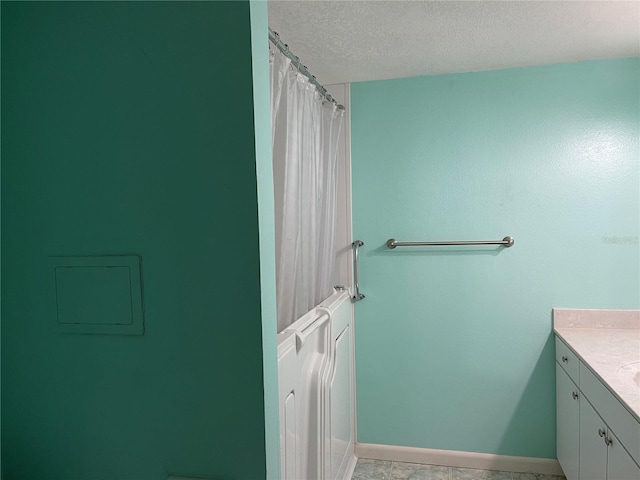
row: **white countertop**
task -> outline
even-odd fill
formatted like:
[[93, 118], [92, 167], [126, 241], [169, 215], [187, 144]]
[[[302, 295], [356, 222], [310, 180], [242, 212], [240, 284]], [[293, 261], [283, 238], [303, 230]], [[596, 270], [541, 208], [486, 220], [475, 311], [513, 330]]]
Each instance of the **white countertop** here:
[[553, 309], [554, 331], [574, 352], [633, 415], [640, 423], [640, 376], [635, 368], [640, 366], [640, 310], [599, 310]]

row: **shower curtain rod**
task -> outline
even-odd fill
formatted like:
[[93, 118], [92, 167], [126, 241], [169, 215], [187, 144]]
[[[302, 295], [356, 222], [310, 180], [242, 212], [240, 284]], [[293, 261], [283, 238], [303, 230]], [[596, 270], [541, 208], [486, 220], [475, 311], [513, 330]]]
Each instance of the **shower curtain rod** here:
[[285, 55], [292, 60], [292, 64], [297, 68], [299, 72], [306, 76], [312, 84], [316, 86], [320, 94], [327, 100], [331, 102], [341, 110], [345, 110], [344, 106], [339, 104], [317, 80], [315, 76], [311, 74], [306, 66], [302, 64], [300, 58], [292, 53], [287, 45], [279, 37], [278, 33], [269, 28], [269, 40]]

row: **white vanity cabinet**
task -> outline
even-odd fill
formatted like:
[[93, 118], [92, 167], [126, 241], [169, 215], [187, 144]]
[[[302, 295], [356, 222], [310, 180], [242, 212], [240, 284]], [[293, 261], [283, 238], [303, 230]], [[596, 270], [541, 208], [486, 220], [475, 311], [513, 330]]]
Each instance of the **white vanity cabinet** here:
[[579, 476], [580, 480], [605, 480], [607, 477], [607, 446], [605, 442], [607, 438], [607, 429], [606, 425], [587, 400], [583, 400], [580, 406], [580, 426], [579, 445], [580, 449], [579, 466]]
[[640, 480], [640, 468], [633, 460], [624, 448], [613, 432], [609, 431], [608, 436], [611, 442], [608, 446], [607, 452], [608, 456], [607, 469], [607, 480]]
[[557, 458], [568, 480], [577, 480], [579, 468], [579, 405], [580, 397], [578, 387], [560, 365], [556, 362], [556, 393], [557, 415]]
[[586, 400], [581, 406], [580, 419], [580, 480], [640, 480], [640, 468], [635, 463], [612, 431]]
[[556, 390], [557, 412], [557, 456], [567, 480], [640, 480], [640, 468], [636, 462], [640, 457], [640, 424], [562, 340], [556, 337]]

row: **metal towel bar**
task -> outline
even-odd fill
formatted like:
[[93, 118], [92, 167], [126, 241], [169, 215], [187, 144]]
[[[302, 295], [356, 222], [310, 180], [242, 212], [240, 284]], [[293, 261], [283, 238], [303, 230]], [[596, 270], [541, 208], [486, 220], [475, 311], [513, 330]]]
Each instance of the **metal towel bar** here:
[[452, 241], [430, 242], [400, 242], [392, 238], [387, 241], [386, 244], [389, 249], [393, 249], [397, 247], [410, 246], [442, 246], [487, 245], [502, 245], [508, 248], [514, 245], [515, 240], [510, 236], [505, 236], [502, 240], [494, 241]]

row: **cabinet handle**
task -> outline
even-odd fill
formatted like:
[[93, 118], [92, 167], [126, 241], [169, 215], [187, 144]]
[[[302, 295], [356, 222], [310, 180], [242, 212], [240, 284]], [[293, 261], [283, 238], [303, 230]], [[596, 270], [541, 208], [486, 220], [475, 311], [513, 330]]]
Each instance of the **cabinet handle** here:
[[605, 444], [608, 446], [612, 445], [613, 442], [612, 441], [610, 437], [605, 435], [604, 440]]
[[573, 392], [572, 391], [572, 396], [574, 400], [577, 400], [579, 395], [577, 394], [579, 393]]
[[568, 361], [568, 357], [566, 356], [562, 356], [561, 358], [562, 362], [567, 363]]
[[605, 432], [606, 433], [604, 430], [600, 429], [598, 429], [598, 433], [600, 437], [605, 437], [606, 440]]

